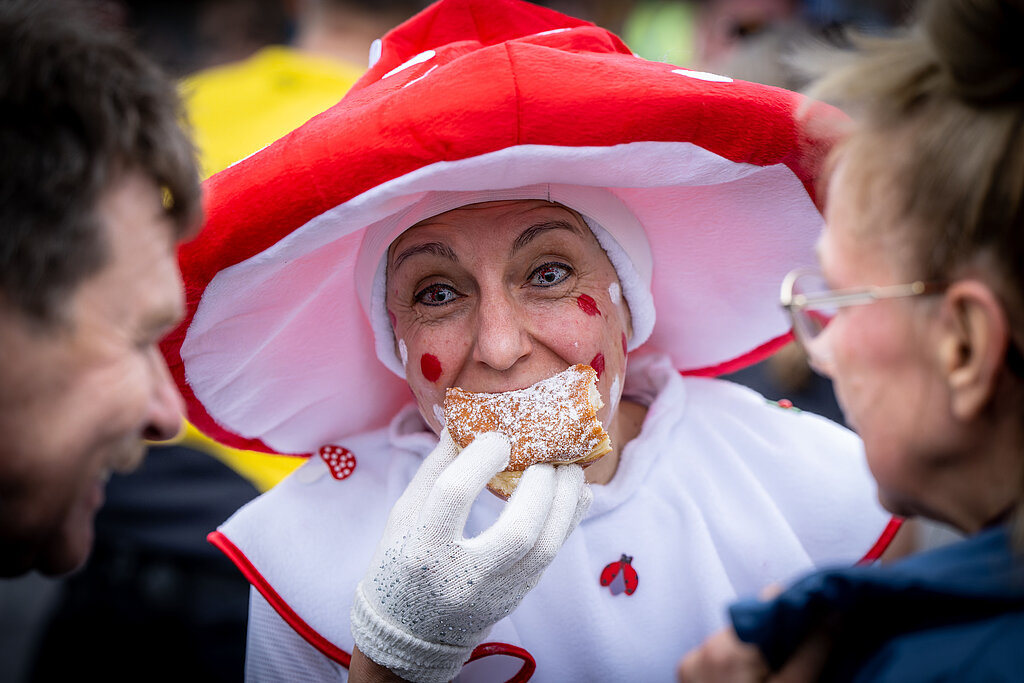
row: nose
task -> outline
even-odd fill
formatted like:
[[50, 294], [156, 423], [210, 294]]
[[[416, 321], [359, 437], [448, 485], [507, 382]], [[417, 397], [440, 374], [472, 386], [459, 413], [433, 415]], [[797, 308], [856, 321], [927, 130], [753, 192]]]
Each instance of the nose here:
[[512, 299], [504, 293], [495, 296], [481, 296], [477, 319], [476, 338], [473, 353], [474, 361], [485, 364], [496, 370], [502, 371], [507, 370], [532, 351], [531, 338], [526, 327], [526, 319]]
[[150, 441], [165, 441], [176, 437], [181, 429], [185, 409], [184, 402], [178, 389], [162, 356], [154, 348], [154, 358], [153, 362], [154, 382], [149, 404], [143, 436]]

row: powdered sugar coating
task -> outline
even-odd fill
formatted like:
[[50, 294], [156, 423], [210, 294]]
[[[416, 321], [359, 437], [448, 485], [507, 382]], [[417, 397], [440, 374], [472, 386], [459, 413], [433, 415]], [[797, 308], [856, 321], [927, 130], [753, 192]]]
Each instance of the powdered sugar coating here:
[[594, 388], [596, 373], [593, 368], [583, 364], [573, 366], [558, 374], [524, 389], [494, 394], [466, 392], [458, 387], [447, 389], [444, 408], [447, 427], [454, 441], [464, 448], [480, 433], [495, 431], [505, 434], [512, 442], [509, 471], [521, 471], [538, 462], [574, 462], [590, 455], [608, 438], [596, 417], [596, 412], [602, 405], [600, 397]]

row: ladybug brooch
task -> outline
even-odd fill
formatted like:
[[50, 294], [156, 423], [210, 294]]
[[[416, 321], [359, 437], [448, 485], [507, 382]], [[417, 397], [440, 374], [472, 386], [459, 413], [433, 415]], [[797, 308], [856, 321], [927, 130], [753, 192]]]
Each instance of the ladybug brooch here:
[[631, 595], [636, 591], [638, 584], [638, 576], [636, 570], [631, 566], [632, 556], [622, 554], [619, 560], [608, 564], [602, 571], [600, 577], [601, 586], [608, 586], [613, 596], [624, 592], [627, 595]]

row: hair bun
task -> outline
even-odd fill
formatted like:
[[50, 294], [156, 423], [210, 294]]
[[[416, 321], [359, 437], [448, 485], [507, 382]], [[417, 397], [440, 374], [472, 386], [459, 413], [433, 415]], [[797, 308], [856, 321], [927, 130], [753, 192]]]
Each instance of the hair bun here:
[[937, 58], [949, 75], [953, 94], [969, 102], [990, 104], [1024, 102], [1024, 42], [1020, 39], [1024, 31], [1024, 4], [1018, 1], [994, 0], [934, 0], [924, 5], [923, 26], [935, 49]]

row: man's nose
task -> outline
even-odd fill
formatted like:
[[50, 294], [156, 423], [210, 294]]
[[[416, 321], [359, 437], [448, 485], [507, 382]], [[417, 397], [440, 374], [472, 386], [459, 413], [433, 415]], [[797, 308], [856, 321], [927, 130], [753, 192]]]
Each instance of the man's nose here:
[[163, 441], [171, 439], [178, 435], [182, 425], [185, 408], [183, 399], [162, 356], [155, 350], [153, 373], [155, 373], [154, 382], [147, 415], [147, 423], [143, 435], [145, 439], [152, 441]]
[[532, 350], [531, 338], [527, 328], [527, 319], [513, 299], [506, 294], [490, 296], [482, 296], [477, 318], [476, 342], [474, 346], [473, 357], [474, 361], [486, 364], [496, 370], [503, 371], [508, 369]]

